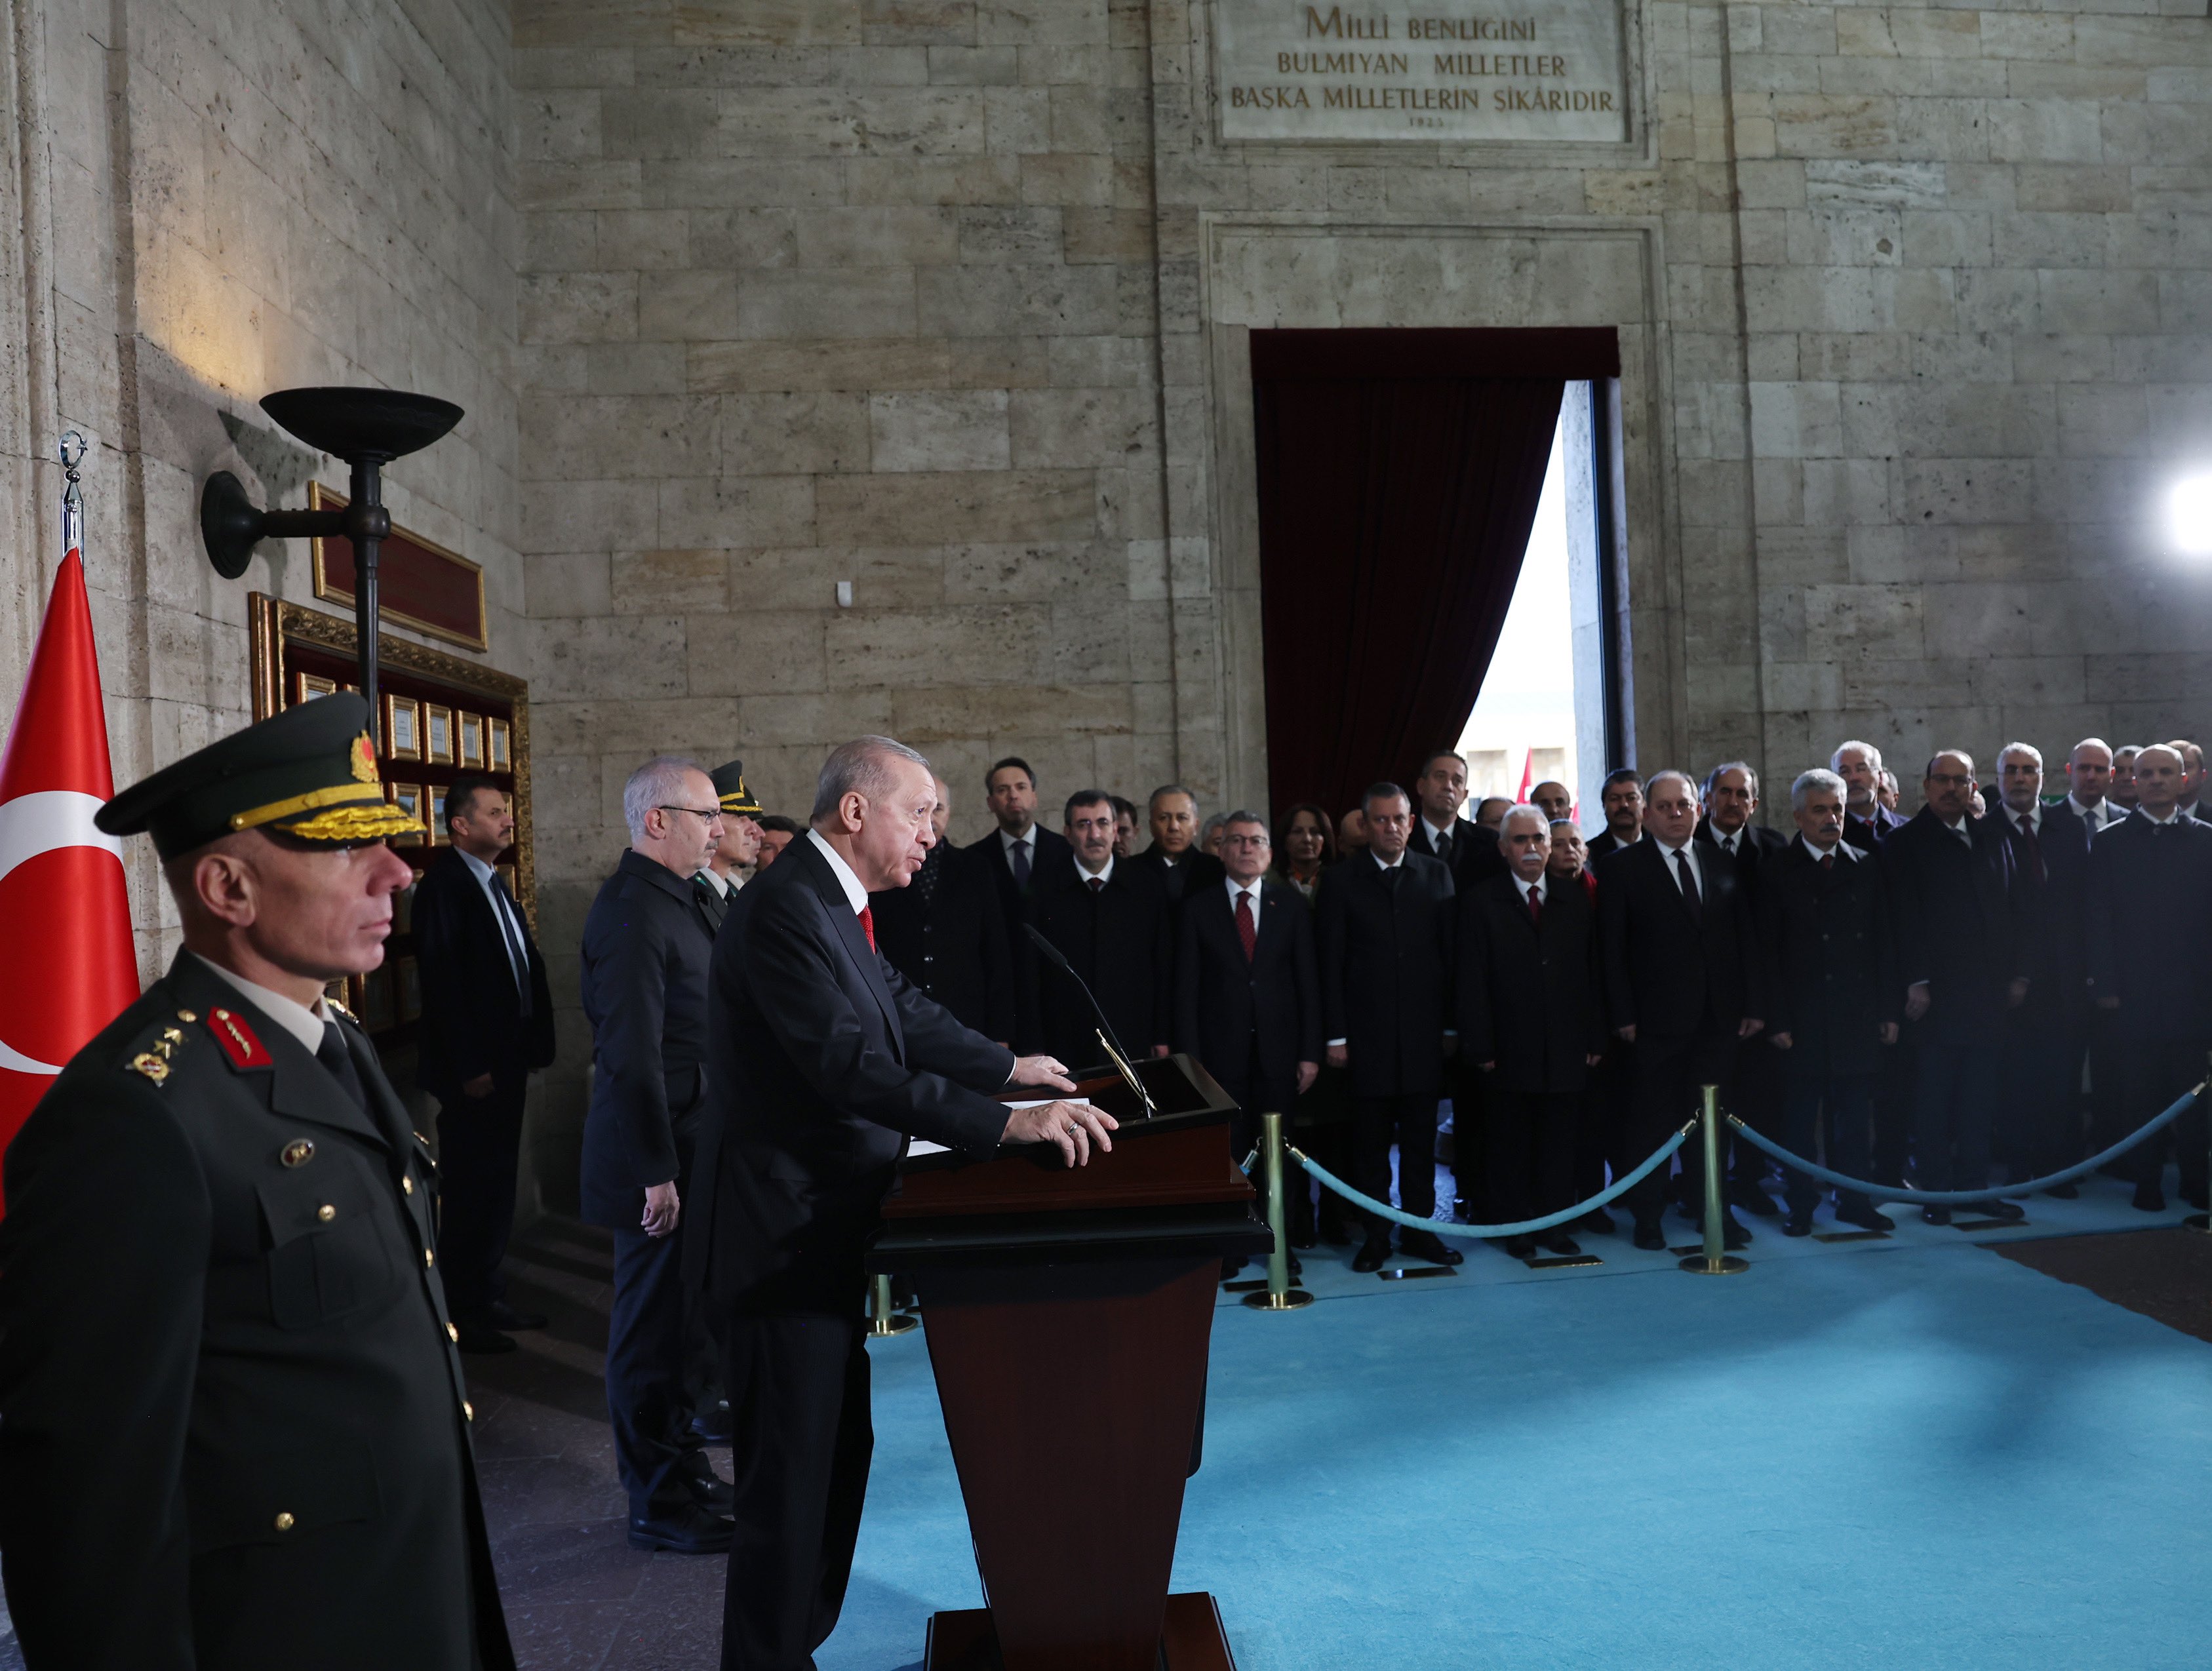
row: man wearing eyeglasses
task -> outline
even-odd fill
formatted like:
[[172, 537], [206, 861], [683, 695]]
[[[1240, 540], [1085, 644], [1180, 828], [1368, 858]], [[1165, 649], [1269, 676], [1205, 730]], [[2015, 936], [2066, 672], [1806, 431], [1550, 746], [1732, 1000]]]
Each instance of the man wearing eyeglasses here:
[[[2032, 939], [2028, 893], [2020, 878], [2011, 845], [1998, 822], [1971, 816], [1975, 768], [1972, 756], [1954, 749], [1936, 754], [1925, 769], [1923, 810], [1881, 843], [1879, 860], [1890, 890], [1905, 994], [1903, 1013], [1917, 1041], [1913, 1126], [1916, 1182], [1920, 1188], [1941, 1191], [1978, 1189], [1987, 1186], [1998, 1082], [1990, 1066], [2000, 1056], [2006, 1013], [2023, 1003], [2028, 992]], [[2022, 1210], [1993, 1196], [1978, 1207], [1997, 1218], [2020, 1218]], [[1930, 1204], [1921, 1215], [1930, 1224], [1949, 1223], [1949, 1208]]]
[[688, 1553], [718, 1553], [730, 1546], [732, 1488], [716, 1475], [693, 1433], [684, 1386], [688, 1359], [680, 1227], [696, 1145], [707, 1116], [706, 984], [715, 933], [693, 880], [723, 834], [722, 811], [710, 775], [691, 760], [664, 755], [639, 766], [625, 784], [623, 806], [632, 843], [600, 890], [586, 918], [581, 948], [581, 999], [593, 1032], [593, 1085], [584, 1136], [581, 1179], [584, 1217], [614, 1230], [616, 1265], [605, 1373], [618, 1468], [630, 1499], [629, 1540], [633, 1547]]

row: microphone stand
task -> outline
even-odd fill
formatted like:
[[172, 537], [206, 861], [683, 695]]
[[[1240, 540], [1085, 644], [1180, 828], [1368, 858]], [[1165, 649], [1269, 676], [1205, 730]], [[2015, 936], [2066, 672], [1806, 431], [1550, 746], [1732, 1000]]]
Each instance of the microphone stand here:
[[1067, 976], [1083, 993], [1098, 1024], [1095, 1034], [1121, 1077], [1139, 1100], [1149, 1118], [1158, 1115], [1158, 1108], [1112, 1033], [1110, 1024], [1090, 988], [1061, 953], [1034, 925], [1024, 924], [1023, 930], [1048, 962]]

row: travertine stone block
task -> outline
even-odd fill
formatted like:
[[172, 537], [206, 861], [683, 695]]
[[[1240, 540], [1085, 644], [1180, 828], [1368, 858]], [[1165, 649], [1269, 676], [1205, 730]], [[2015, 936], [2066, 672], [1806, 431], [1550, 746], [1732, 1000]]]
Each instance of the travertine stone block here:
[[1009, 395], [1004, 389], [971, 392], [906, 392], [871, 396], [866, 404], [870, 465], [874, 471], [890, 472], [997, 470], [1008, 468], [1011, 459], [1008, 415]]

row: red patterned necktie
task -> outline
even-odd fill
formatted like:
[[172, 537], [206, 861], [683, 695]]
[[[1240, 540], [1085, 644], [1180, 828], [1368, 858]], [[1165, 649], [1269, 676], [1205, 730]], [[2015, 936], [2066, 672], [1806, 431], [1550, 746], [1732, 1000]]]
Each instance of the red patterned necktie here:
[[1255, 958], [1256, 945], [1256, 923], [1253, 912], [1250, 892], [1240, 890], [1237, 897], [1236, 917], [1237, 932], [1243, 952], [1249, 963]]
[[1540, 889], [1532, 887], [1528, 892], [1528, 900], [1532, 922], [1540, 928], [1541, 918], [1541, 898]]
[[863, 930], [872, 952], [878, 951], [873, 926], [872, 906], [864, 904], [858, 914], [858, 921]]

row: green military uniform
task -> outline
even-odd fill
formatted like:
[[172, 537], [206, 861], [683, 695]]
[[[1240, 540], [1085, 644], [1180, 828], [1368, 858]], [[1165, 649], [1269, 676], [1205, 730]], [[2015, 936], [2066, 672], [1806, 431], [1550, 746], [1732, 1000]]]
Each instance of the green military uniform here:
[[[469, 1435], [471, 1411], [434, 1261], [432, 1163], [362, 1033], [343, 1019], [325, 1027], [321, 1056], [217, 969], [184, 951], [165, 976], [70, 1061], [7, 1151], [0, 1246], [0, 1550], [9, 1607], [30, 1671], [195, 1671], [279, 1666], [329, 1671], [504, 1671], [514, 1665], [494, 1579]], [[115, 834], [150, 828], [165, 857], [192, 850], [228, 827], [274, 829], [294, 841], [356, 843], [382, 834], [360, 698], [341, 696], [297, 708], [193, 756], [111, 802], [100, 818]]]

